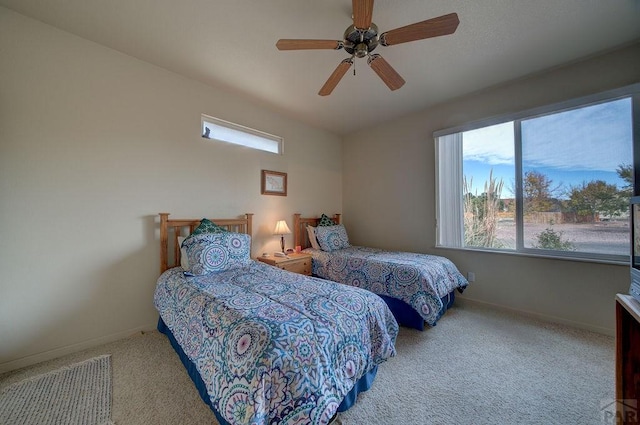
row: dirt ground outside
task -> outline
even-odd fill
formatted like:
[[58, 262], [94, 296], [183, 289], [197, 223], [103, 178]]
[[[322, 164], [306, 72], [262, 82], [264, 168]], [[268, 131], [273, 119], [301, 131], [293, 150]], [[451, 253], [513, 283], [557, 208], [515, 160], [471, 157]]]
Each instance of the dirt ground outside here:
[[[548, 228], [557, 233], [562, 232], [561, 240], [571, 242], [575, 247], [577, 251], [597, 253], [602, 253], [624, 255], [630, 255], [630, 229], [628, 220], [612, 220], [593, 223], [572, 224], [574, 223], [553, 224], [525, 223], [524, 237], [525, 241], [525, 247], [534, 247], [537, 243], [537, 236]], [[497, 237], [505, 248], [516, 248], [516, 227], [514, 219], [503, 218], [498, 222]]]

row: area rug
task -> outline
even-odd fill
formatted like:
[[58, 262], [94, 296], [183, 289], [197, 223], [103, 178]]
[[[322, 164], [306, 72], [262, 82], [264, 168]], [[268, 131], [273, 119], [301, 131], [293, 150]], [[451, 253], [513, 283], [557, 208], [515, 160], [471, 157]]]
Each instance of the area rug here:
[[0, 393], [0, 424], [27, 425], [114, 425], [111, 421], [112, 378], [111, 355], [103, 355], [10, 385]]

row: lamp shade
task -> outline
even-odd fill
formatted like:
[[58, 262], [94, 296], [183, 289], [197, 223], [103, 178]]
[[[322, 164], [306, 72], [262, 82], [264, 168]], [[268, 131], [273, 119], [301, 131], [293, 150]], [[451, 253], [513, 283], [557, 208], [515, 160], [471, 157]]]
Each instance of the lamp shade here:
[[276, 225], [275, 229], [273, 233], [276, 235], [292, 234], [285, 220], [281, 220], [276, 223]]

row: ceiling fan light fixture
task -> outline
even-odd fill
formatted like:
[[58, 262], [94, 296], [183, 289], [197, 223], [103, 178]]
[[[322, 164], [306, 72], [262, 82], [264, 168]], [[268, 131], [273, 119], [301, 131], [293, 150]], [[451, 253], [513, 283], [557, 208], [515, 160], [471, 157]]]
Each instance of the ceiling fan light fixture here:
[[355, 46], [355, 48], [354, 53], [356, 57], [361, 58], [365, 57], [369, 54], [369, 50], [368, 46], [364, 43], [359, 43], [359, 44]]

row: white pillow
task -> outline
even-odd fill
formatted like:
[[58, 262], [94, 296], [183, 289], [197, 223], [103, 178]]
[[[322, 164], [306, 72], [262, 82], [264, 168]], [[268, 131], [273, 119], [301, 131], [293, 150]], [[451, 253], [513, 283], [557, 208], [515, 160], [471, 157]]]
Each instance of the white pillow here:
[[182, 243], [187, 238], [183, 236], [178, 236], [178, 243], [180, 247], [181, 266], [184, 270], [188, 270], [189, 265], [188, 260], [187, 253], [186, 249], [182, 247]]
[[315, 232], [315, 227], [307, 225], [308, 238], [310, 243], [312, 247], [312, 248], [320, 250], [321, 249], [318, 243]]

